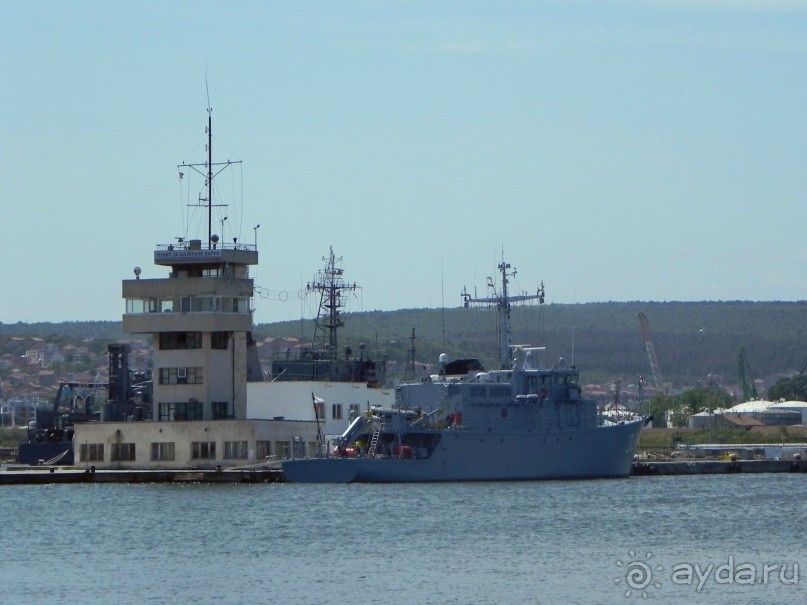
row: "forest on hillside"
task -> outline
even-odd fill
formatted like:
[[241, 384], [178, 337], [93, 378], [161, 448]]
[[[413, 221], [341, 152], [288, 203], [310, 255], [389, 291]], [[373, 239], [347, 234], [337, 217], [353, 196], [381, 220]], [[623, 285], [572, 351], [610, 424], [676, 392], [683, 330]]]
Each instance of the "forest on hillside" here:
[[[754, 377], [799, 372], [807, 360], [807, 302], [607, 302], [597, 303], [512, 307], [512, 343], [547, 347], [547, 361], [563, 357], [567, 362], [579, 365], [587, 382], [605, 382], [618, 377], [634, 381], [637, 376], [650, 376], [650, 364], [637, 315], [641, 310], [647, 315], [660, 369], [665, 380], [684, 384], [707, 383], [707, 375], [722, 375], [728, 384], [737, 384], [739, 371], [738, 358], [740, 347], [744, 348]], [[390, 359], [404, 362], [415, 330], [416, 362], [432, 364], [443, 351], [450, 357], [479, 357], [489, 367], [496, 366], [496, 311], [486, 308], [453, 308], [376, 311], [345, 315], [345, 326], [340, 333], [340, 346], [349, 345], [354, 351], [361, 342], [378, 355], [386, 352]], [[315, 323], [312, 319], [255, 326], [256, 337], [291, 336], [310, 342]]]
[[[727, 384], [738, 384], [738, 351], [744, 347], [753, 378], [798, 373], [807, 365], [807, 302], [736, 302], [615, 302], [549, 305], [512, 307], [512, 343], [547, 347], [546, 361], [562, 358], [580, 366], [585, 382], [604, 382], [619, 378], [634, 381], [639, 375], [650, 377], [650, 366], [637, 315], [641, 310], [647, 315], [663, 379], [678, 384], [706, 384], [708, 375], [722, 375]], [[496, 367], [496, 315], [493, 309], [481, 307], [443, 309], [409, 309], [345, 314], [345, 326], [339, 331], [339, 347], [349, 346], [356, 352], [362, 342], [373, 356], [387, 355], [392, 369], [402, 372], [415, 330], [415, 360], [421, 364], [433, 364], [442, 352], [451, 358], [478, 357], [490, 368]], [[0, 355], [10, 351], [13, 337], [37, 337], [59, 344], [77, 343], [89, 338], [103, 348], [106, 343], [133, 339], [122, 330], [121, 322], [66, 322], [62, 323], [0, 324]], [[254, 336], [258, 340], [268, 337], [295, 337], [304, 342], [311, 342], [315, 323], [312, 319], [255, 325]]]

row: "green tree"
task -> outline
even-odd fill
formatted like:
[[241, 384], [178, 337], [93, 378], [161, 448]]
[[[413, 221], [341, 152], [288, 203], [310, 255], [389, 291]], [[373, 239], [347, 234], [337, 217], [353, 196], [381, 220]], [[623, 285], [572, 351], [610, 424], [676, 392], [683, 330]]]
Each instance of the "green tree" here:
[[807, 401], [807, 375], [802, 374], [792, 377], [778, 380], [777, 383], [768, 390], [768, 399], [774, 401], [782, 399], [790, 401]]
[[726, 392], [710, 388], [696, 388], [684, 392], [677, 396], [659, 395], [650, 400], [650, 412], [654, 417], [654, 427], [665, 426], [664, 422], [669, 410], [673, 426], [682, 427], [687, 425], [687, 420], [690, 415], [704, 411], [712, 412], [716, 409], [730, 407], [733, 403], [733, 398]]

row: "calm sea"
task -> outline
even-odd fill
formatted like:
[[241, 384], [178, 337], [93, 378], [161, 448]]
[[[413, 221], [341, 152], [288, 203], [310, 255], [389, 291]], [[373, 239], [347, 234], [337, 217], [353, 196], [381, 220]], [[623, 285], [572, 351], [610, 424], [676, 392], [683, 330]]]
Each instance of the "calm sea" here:
[[61, 603], [106, 604], [172, 603], [395, 604], [578, 604], [606, 603], [801, 604], [807, 602], [807, 543], [804, 530], [807, 495], [807, 477], [796, 474], [636, 478], [621, 480], [413, 485], [87, 485], [7, 486], [0, 489], [0, 604]]

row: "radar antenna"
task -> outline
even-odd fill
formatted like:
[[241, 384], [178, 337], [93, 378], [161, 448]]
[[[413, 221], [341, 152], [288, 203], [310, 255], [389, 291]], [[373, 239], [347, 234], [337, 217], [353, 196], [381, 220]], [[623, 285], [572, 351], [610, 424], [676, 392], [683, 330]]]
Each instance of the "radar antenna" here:
[[492, 296], [480, 298], [473, 296], [464, 288], [461, 295], [466, 309], [472, 303], [481, 303], [495, 306], [499, 320], [497, 326], [499, 361], [501, 369], [508, 369], [512, 367], [511, 350], [512, 345], [510, 341], [511, 334], [510, 321], [511, 303], [537, 300], [540, 304], [544, 304], [545, 289], [542, 281], [535, 294], [524, 294], [512, 296], [508, 293], [509, 278], [516, 276], [517, 270], [503, 260], [498, 266], [501, 277], [501, 290], [498, 292], [493, 277], [487, 277], [487, 286], [492, 292]]

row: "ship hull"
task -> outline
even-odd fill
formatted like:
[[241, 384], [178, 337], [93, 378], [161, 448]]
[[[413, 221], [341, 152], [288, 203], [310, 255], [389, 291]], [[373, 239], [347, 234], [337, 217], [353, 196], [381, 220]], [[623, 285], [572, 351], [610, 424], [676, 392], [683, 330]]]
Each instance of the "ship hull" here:
[[439, 444], [431, 456], [425, 459], [375, 458], [315, 458], [283, 461], [283, 469], [286, 480], [295, 483], [347, 483], [356, 482], [379, 483], [402, 482], [480, 481], [604, 478], [629, 476], [642, 424], [639, 420], [616, 425], [594, 428], [590, 430], [536, 433], [485, 433], [468, 430], [444, 430]]

